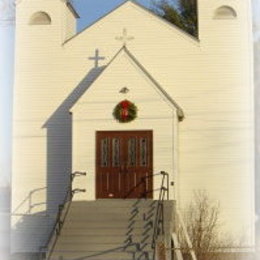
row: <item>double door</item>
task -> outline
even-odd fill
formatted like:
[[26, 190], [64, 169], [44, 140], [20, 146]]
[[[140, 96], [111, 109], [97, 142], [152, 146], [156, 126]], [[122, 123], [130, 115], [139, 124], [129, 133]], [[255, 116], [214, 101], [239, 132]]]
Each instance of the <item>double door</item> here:
[[152, 162], [153, 162], [152, 153], [153, 149], [152, 144], [152, 131], [99, 131], [96, 135], [96, 192], [97, 198], [152, 198], [153, 180], [152, 176], [153, 168]]

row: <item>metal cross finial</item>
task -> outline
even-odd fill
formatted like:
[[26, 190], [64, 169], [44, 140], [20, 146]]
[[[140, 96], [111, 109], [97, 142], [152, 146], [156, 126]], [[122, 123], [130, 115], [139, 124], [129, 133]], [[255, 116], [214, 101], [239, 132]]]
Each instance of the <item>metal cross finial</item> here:
[[101, 60], [105, 60], [105, 57], [99, 56], [99, 51], [97, 48], [95, 51], [95, 56], [93, 57], [89, 57], [89, 60], [94, 60], [95, 62], [95, 68], [98, 68], [99, 66], [99, 61]]
[[125, 28], [124, 27], [122, 36], [116, 37], [115, 39], [123, 42], [123, 45], [126, 46], [127, 42], [132, 40], [135, 38], [132, 36], [128, 36], [127, 29]]

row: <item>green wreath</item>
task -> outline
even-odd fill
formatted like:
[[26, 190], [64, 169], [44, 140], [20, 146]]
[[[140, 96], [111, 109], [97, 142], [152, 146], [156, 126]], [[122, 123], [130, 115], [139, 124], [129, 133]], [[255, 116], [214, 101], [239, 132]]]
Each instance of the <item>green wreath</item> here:
[[118, 103], [114, 109], [113, 114], [114, 118], [121, 123], [125, 123], [130, 122], [136, 119], [138, 110], [135, 104], [127, 100], [124, 100], [119, 103]]

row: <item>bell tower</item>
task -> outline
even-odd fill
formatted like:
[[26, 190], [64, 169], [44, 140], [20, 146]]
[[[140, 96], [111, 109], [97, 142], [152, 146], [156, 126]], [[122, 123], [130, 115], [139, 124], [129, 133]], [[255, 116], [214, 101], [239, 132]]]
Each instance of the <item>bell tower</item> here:
[[23, 36], [28, 39], [33, 44], [33, 38], [38, 38], [37, 42], [46, 40], [58, 43], [62, 43], [72, 36], [76, 33], [76, 19], [79, 17], [76, 11], [68, 0], [23, 0], [17, 2], [16, 11], [16, 21], [17, 35], [22, 42]]
[[[57, 82], [61, 76], [61, 71], [60, 64], [64, 64], [63, 45], [65, 41], [76, 33], [76, 19], [78, 16], [75, 10], [68, 1], [58, 0], [22, 0], [17, 2], [16, 11], [16, 36], [15, 59], [15, 72], [13, 112], [12, 191], [12, 253], [26, 254], [26, 252], [37, 253], [40, 247], [44, 244], [52, 222], [51, 218], [47, 217], [47, 200], [48, 198], [46, 186], [48, 180], [46, 167], [47, 161], [46, 150], [48, 146], [46, 143], [46, 130], [42, 127], [52, 113], [57, 107], [63, 94], [63, 90]], [[32, 237], [32, 230], [26, 227], [34, 225], [39, 226]], [[34, 243], [26, 243], [33, 237]], [[21, 203], [21, 198], [25, 198], [26, 203]], [[30, 206], [28, 203], [28, 198], [33, 201]], [[17, 259], [23, 259], [20, 255]]]
[[249, 0], [242, 1], [236, 0], [221, 0], [217, 1], [211, 0], [198, 0], [198, 11], [199, 33], [199, 37], [203, 45], [213, 48], [214, 47], [221, 47], [222, 45], [229, 46], [238, 47], [238, 42], [243, 43], [243, 47], [245, 47], [245, 42], [249, 43], [248, 37], [252, 38], [252, 26], [251, 22], [252, 18], [251, 9], [251, 4]]
[[[214, 117], [215, 122], [223, 122], [222, 129], [226, 136], [229, 143], [232, 137], [234, 142], [227, 149], [233, 149], [231, 157], [238, 158], [241, 156], [241, 165], [238, 170], [235, 165], [229, 164], [228, 174], [225, 175], [225, 185], [232, 187], [233, 193], [229, 197], [229, 201], [224, 197], [219, 196], [220, 192], [215, 196], [220, 198], [222, 209], [226, 216], [226, 220], [229, 224], [230, 229], [237, 233], [235, 225], [239, 226], [242, 222], [248, 223], [243, 228], [246, 235], [244, 240], [249, 244], [254, 245], [254, 203], [254, 184], [254, 103], [253, 65], [252, 26], [252, 13], [250, 0], [198, 0], [199, 36], [201, 55], [203, 64], [207, 64], [207, 75], [203, 75], [205, 87], [208, 93], [214, 93], [214, 97], [219, 113], [213, 113], [209, 115], [212, 121]], [[237, 213], [235, 218], [231, 213], [230, 204]], [[224, 148], [220, 157], [225, 162]], [[238, 196], [241, 196], [238, 204], [235, 200]], [[234, 135], [230, 134], [233, 129], [237, 129]], [[240, 195], [234, 195], [238, 189]]]

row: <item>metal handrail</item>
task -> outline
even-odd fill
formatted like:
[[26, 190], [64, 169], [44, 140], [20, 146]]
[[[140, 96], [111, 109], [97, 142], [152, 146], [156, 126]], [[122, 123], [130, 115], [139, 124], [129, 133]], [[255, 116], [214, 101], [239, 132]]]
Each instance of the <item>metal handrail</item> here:
[[72, 184], [75, 177], [82, 176], [86, 176], [86, 172], [75, 172], [70, 175], [70, 179], [68, 188], [64, 198], [63, 203], [58, 206], [58, 213], [57, 213], [55, 222], [52, 230], [51, 231], [46, 243], [43, 247], [40, 248], [40, 252], [46, 254], [44, 259], [49, 259], [49, 257], [53, 251], [56, 243], [59, 236], [64, 223], [66, 217], [72, 200], [75, 193], [82, 192], [86, 192], [86, 190], [84, 189], [72, 189]]
[[[160, 189], [159, 198], [157, 203], [156, 212], [154, 223], [154, 227], [152, 240], [152, 244], [151, 246], [154, 251], [154, 257], [152, 258], [155, 258], [156, 250], [156, 243], [159, 236], [165, 234], [164, 225], [164, 206], [165, 196], [168, 201], [169, 199], [169, 174], [163, 171], [159, 172], [162, 176], [162, 180]], [[165, 185], [165, 180], [166, 182], [166, 188]]]
[[183, 260], [183, 256], [181, 250], [177, 236], [178, 235], [174, 232], [173, 234], [172, 232], [172, 238], [171, 236], [172, 241], [172, 245], [171, 250], [173, 250], [172, 254], [173, 253], [175, 256], [176, 254], [176, 259], [179, 260]]
[[191, 256], [192, 260], [197, 260], [197, 255], [196, 257], [195, 250], [194, 251], [193, 246], [190, 238], [186, 227], [181, 214], [178, 208], [176, 209], [178, 218], [182, 229], [184, 234], [185, 239], [187, 243], [189, 251], [189, 253]]

